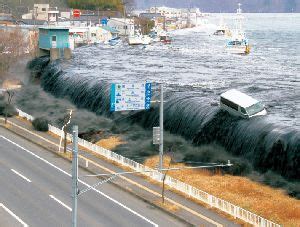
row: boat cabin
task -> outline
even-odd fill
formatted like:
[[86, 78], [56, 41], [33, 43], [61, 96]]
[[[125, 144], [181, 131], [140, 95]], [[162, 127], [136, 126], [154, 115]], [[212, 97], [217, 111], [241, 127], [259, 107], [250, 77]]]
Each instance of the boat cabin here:
[[250, 118], [254, 116], [265, 115], [267, 114], [267, 112], [264, 105], [260, 102], [253, 98], [237, 90], [233, 89], [221, 94], [220, 99], [220, 105], [221, 109], [228, 111], [229, 113], [233, 115], [238, 116], [245, 118]]
[[226, 33], [225, 29], [221, 29], [216, 31], [212, 34], [219, 36], [222, 36], [226, 34]]

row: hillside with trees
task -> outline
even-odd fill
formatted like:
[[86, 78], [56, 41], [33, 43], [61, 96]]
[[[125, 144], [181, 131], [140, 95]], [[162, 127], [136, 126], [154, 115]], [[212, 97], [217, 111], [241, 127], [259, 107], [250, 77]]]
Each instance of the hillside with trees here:
[[7, 6], [13, 14], [15, 16], [19, 18], [22, 16], [20, 15], [27, 13], [31, 10], [33, 10], [33, 8], [34, 4], [41, 3], [50, 4], [50, 6], [55, 7], [63, 8], [67, 8], [67, 0], [0, 0], [0, 6]]
[[[22, 13], [27, 13], [28, 11], [33, 9], [33, 5], [39, 3], [51, 4], [50, 5], [51, 7], [68, 8], [72, 8], [90, 10], [109, 10], [123, 12], [123, 1], [121, 0], [0, 0], [0, 5], [3, 4], [7, 5], [11, 9], [14, 14], [19, 14], [20, 9], [22, 9]], [[125, 0], [124, 3], [127, 7], [127, 4], [131, 3], [135, 0]]]
[[123, 5], [122, 0], [67, 0], [67, 3], [70, 8], [84, 9], [89, 10], [114, 10], [122, 12], [123, 10]]

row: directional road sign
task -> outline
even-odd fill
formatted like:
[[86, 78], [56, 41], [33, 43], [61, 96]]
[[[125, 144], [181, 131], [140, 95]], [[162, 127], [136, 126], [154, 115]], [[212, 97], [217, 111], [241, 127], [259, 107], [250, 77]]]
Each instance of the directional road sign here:
[[113, 111], [120, 111], [137, 110], [150, 109], [151, 95], [151, 83], [135, 83], [131, 84], [123, 83], [114, 83], [112, 84], [111, 85], [111, 97], [110, 110]]

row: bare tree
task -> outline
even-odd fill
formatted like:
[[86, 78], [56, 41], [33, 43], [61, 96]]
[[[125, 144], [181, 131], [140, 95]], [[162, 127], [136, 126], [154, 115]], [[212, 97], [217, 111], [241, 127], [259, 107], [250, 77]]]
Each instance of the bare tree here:
[[17, 28], [12, 30], [4, 29], [0, 29], [0, 72], [4, 72], [8, 70], [12, 64], [18, 60], [20, 58], [27, 54], [28, 50], [28, 46], [23, 33], [20, 28]]
[[10, 90], [6, 90], [6, 93], [8, 97], [7, 96], [7, 101], [5, 105], [5, 111], [4, 109], [5, 113], [5, 124], [7, 124], [8, 111], [8, 107], [10, 106], [12, 99], [15, 93], [14, 91]]
[[165, 195], [164, 197], [165, 189], [165, 181], [168, 171], [168, 170], [173, 162], [174, 162], [173, 159], [173, 154], [172, 149], [170, 146], [170, 151], [168, 155], [170, 157], [170, 161], [169, 161], [167, 169], [164, 174], [163, 176], [162, 183], [163, 183], [162, 188], [162, 202], [164, 205], [165, 199]]

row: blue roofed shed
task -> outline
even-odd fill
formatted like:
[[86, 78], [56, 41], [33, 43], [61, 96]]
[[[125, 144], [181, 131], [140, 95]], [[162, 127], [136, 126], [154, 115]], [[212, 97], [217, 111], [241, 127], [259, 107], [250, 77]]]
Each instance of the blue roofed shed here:
[[40, 49], [49, 50], [52, 48], [68, 48], [70, 47], [69, 40], [69, 30], [68, 28], [64, 28], [54, 27], [53, 28], [49, 27], [42, 27], [40, 28], [39, 29], [39, 47]]

